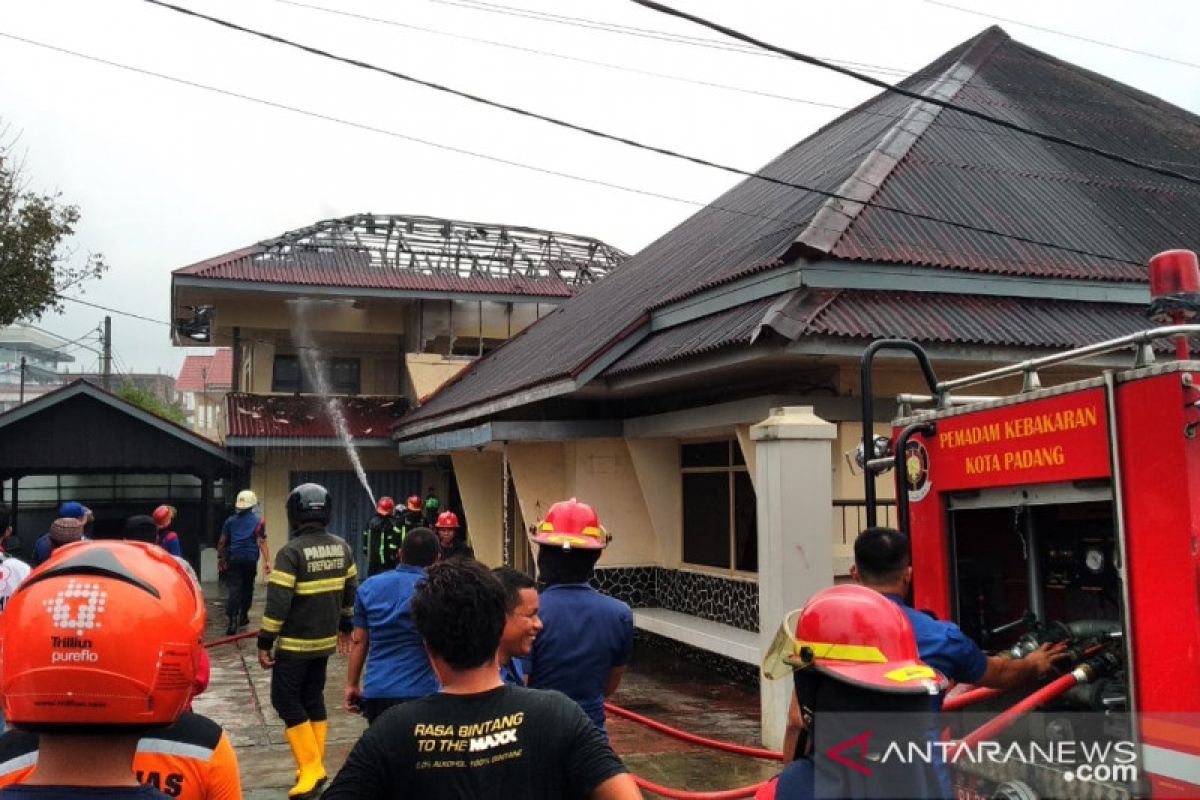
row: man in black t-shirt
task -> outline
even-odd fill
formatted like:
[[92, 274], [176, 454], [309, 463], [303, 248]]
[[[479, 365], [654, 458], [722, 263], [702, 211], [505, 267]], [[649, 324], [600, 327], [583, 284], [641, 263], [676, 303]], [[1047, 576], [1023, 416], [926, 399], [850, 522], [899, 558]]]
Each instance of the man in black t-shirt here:
[[429, 652], [431, 663], [443, 687], [441, 693], [395, 707], [381, 715], [357, 743], [340, 772], [324, 794], [324, 800], [382, 800], [386, 798], [472, 798], [497, 800], [588, 797], [600, 800], [631, 800], [642, 797], [630, 774], [577, 705], [563, 694], [504, 685], [498, 675], [497, 650], [507, 611], [505, 591], [492, 573], [474, 561], [456, 559], [432, 565], [411, 600], [412, 616]]

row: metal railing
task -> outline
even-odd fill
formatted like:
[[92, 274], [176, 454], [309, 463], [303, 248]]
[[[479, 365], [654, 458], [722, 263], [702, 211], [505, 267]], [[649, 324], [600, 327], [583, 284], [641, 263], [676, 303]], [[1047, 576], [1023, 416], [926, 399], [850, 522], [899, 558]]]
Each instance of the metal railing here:
[[[839, 547], [850, 548], [859, 532], [867, 527], [867, 501], [862, 499], [834, 499], [832, 503], [833, 507], [833, 542], [835, 549]], [[881, 499], [876, 501], [881, 517], [876, 524], [894, 527], [897, 521], [896, 501], [892, 499]]]

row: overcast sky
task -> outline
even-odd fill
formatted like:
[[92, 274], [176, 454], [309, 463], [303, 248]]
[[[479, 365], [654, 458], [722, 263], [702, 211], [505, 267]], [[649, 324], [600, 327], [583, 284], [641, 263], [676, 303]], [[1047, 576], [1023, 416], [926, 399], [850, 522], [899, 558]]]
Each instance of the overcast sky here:
[[[1, 33], [385, 131], [373, 131], [223, 95], [0, 37], [0, 118], [22, 134], [18, 145], [32, 189], [59, 191], [84, 214], [73, 246], [104, 254], [112, 269], [81, 296], [88, 301], [166, 321], [172, 270], [326, 218], [362, 212], [412, 214], [537, 227], [597, 237], [632, 254], [734, 183], [734, 176], [570, 132], [234, 32], [136, 0], [2, 0]], [[707, 39], [718, 35], [621, 0], [343, 0], [209, 0], [180, 0], [178, 4], [347, 56], [645, 142], [753, 170], [840, 113], [876, 92], [865, 84], [793, 61], [531, 18], [514, 8]], [[1184, 61], [1199, 62], [1200, 3], [1057, 0], [954, 1], [982, 13], [967, 13], [925, 0], [842, 0], [833, 3], [790, 0], [669, 0], [681, 8], [791, 48], [858, 65], [893, 83], [997, 20], [1015, 39], [1200, 113], [1200, 69], [989, 18], [990, 14]], [[113, 314], [114, 346], [122, 369], [176, 373], [186, 351], [170, 345], [167, 327]], [[37, 325], [73, 340], [97, 325], [105, 313], [71, 303], [64, 315], [46, 315]], [[692, 202], [679, 202], [564, 178], [431, 147], [404, 136]], [[651, 76], [644, 71], [739, 87], [739, 91]], [[76, 368], [93, 368], [96, 355], [78, 349]], [[369, 21], [315, 9], [314, 5], [391, 21]], [[613, 65], [582, 63], [529, 50]]]

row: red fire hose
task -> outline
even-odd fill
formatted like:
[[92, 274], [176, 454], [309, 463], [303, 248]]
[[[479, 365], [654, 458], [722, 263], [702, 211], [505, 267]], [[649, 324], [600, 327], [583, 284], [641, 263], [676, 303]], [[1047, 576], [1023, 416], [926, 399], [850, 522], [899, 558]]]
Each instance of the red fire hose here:
[[969, 690], [948, 698], [943, 704], [941, 709], [945, 712], [954, 711], [976, 703], [999, 695], [1002, 691], [995, 689], [983, 687]]
[[1018, 716], [1055, 699], [1079, 683], [1087, 681], [1090, 677], [1085, 668], [1080, 668], [1060, 677], [1036, 691], [964, 737], [959, 744], [970, 749], [982, 741], [994, 737], [1012, 724]]
[[239, 640], [250, 638], [258, 636], [259, 631], [249, 631], [235, 635], [226, 637], [203, 643], [204, 648], [211, 648], [232, 643]]
[[688, 733], [619, 707], [609, 703], [605, 703], [605, 710], [613, 714], [633, 721], [660, 732], [687, 742], [710, 748], [741, 755], [764, 759], [782, 761], [783, 754], [775, 751], [723, 742]]

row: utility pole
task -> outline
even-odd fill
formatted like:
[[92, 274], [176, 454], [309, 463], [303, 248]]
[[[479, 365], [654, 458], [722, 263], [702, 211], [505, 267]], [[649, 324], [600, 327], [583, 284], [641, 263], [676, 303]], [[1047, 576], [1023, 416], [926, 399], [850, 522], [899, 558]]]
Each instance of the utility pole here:
[[104, 316], [102, 352], [102, 382], [103, 388], [107, 391], [111, 391], [111, 365], [112, 357], [111, 334], [111, 316]]
[[19, 405], [24, 403], [27, 366], [26, 357], [22, 356], [20, 360], [20, 370], [19, 375], [20, 379], [19, 400]]

